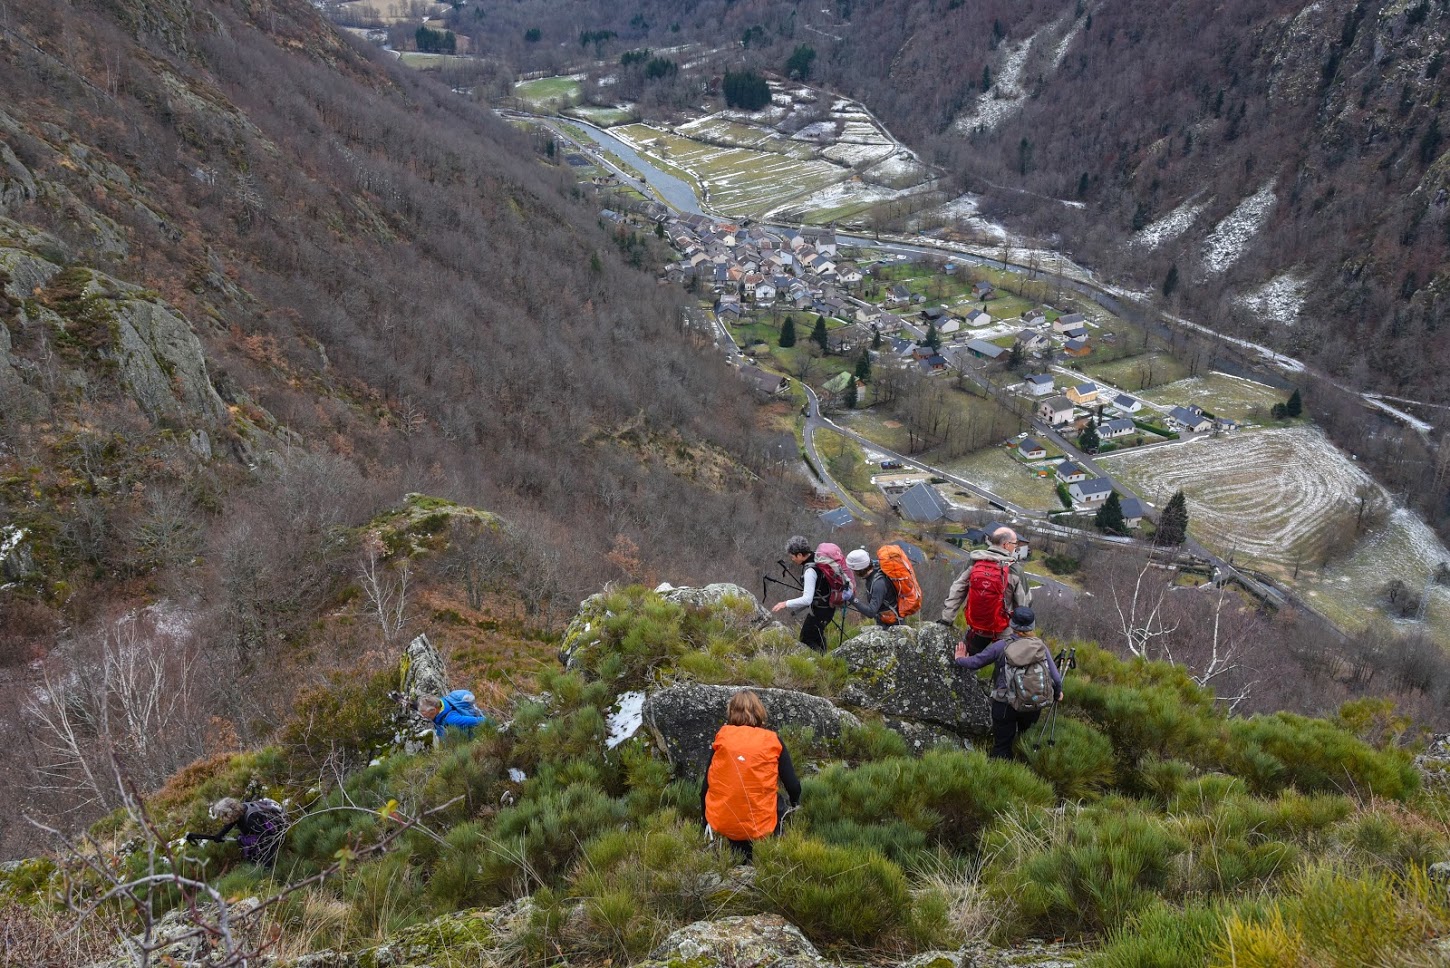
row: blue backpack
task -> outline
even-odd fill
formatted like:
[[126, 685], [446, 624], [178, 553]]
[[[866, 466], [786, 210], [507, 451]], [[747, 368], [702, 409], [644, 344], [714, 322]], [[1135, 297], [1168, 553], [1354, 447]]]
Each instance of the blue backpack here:
[[440, 699], [445, 711], [449, 709], [470, 716], [484, 716], [483, 711], [477, 706], [474, 694], [466, 689], [455, 689]]

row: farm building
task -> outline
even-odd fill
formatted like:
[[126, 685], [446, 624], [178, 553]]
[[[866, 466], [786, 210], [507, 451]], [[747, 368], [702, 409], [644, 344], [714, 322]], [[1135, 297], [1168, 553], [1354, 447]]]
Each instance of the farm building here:
[[966, 314], [966, 321], [969, 326], [976, 327], [983, 327], [992, 324], [992, 317], [987, 313], [978, 309], [973, 309]]
[[1086, 340], [1081, 338], [1074, 338], [1068, 340], [1064, 345], [1064, 351], [1067, 355], [1077, 357], [1088, 355], [1091, 350]]
[[973, 339], [966, 344], [967, 352], [980, 359], [995, 361], [1006, 355], [1008, 351], [1004, 348], [985, 340]]

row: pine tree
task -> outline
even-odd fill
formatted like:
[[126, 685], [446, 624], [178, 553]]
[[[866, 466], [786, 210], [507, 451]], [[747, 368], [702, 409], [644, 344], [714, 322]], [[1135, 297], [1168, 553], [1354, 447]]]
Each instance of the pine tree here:
[[845, 391], [843, 402], [846, 409], [855, 409], [859, 400], [859, 395], [858, 386], [855, 380], [848, 381]]
[[941, 339], [934, 322], [930, 322], [928, 328], [926, 335], [921, 344], [931, 347], [934, 351], [940, 349]]
[[870, 348], [873, 350], [880, 350], [882, 343], [882, 338], [880, 330], [878, 329], [873, 331], [873, 336]]
[[1302, 400], [1300, 392], [1297, 388], [1292, 394], [1285, 407], [1285, 412], [1288, 417], [1293, 418], [1299, 417], [1302, 413]]
[[854, 371], [854, 375], [857, 380], [864, 382], [870, 381], [871, 375], [871, 366], [869, 350], [863, 348], [862, 352], [855, 365]]
[[1178, 490], [1166, 505], [1160, 518], [1155, 538], [1156, 543], [1163, 545], [1181, 545], [1187, 538], [1188, 515], [1185, 496], [1182, 490]]
[[810, 338], [819, 345], [823, 352], [829, 352], [829, 347], [828, 332], [824, 315], [818, 315]]
[[1171, 296], [1177, 287], [1179, 279], [1179, 273], [1175, 262], [1170, 267], [1164, 281], [1162, 288], [1162, 292], [1165, 298]]
[[1118, 493], [1113, 491], [1095, 516], [1094, 523], [1098, 530], [1106, 534], [1119, 535], [1126, 532], [1126, 524]]
[[1100, 438], [1093, 421], [1090, 420], [1079, 435], [1077, 441], [1078, 448], [1089, 453], [1096, 451], [1101, 442]]
[[779, 336], [778, 345], [783, 348], [793, 347], [796, 342], [796, 338], [795, 323], [793, 317], [788, 315], [785, 319]]
[[1014, 341], [1009, 354], [1008, 363], [1008, 368], [1014, 371], [1018, 370], [1022, 366], [1024, 361], [1024, 357], [1021, 343]]

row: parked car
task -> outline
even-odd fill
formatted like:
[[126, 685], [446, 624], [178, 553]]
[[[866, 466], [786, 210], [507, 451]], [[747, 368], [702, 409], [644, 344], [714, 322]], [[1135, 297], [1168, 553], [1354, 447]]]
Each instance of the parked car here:
[[902, 469], [904, 465], [900, 460], [886, 460], [879, 463], [882, 470], [893, 470]]

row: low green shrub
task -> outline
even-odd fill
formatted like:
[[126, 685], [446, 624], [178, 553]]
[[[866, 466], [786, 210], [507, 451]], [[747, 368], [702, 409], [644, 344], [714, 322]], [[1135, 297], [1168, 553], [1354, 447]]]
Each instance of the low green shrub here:
[[1228, 741], [1222, 753], [1222, 765], [1227, 771], [1244, 778], [1252, 791], [1270, 794], [1291, 785], [1304, 792], [1332, 790], [1356, 795], [1403, 799], [1418, 790], [1419, 780], [1408, 753], [1398, 750], [1377, 750], [1331, 722], [1283, 712], [1228, 721]]
[[625, 819], [627, 807], [623, 800], [613, 799], [595, 784], [581, 780], [540, 787], [543, 792], [531, 793], [521, 802], [499, 813], [481, 865], [481, 886], [499, 901], [545, 886], [555, 885], [576, 859], [581, 846], [600, 831], [617, 827]]
[[1045, 722], [1037, 727], [1026, 740], [1019, 743], [1019, 749], [1034, 772], [1051, 784], [1058, 798], [1066, 800], [1083, 800], [1099, 795], [1111, 787], [1116, 777], [1114, 752], [1108, 738], [1091, 726], [1059, 714], [1051, 739], [1042, 736], [1041, 731], [1047, 728]]
[[1053, 935], [1077, 935], [1114, 929], [1131, 916], [1149, 908], [1169, 886], [1176, 856], [1185, 848], [1185, 841], [1163, 819], [1147, 814], [1133, 801], [1115, 797], [1067, 816], [1048, 811], [1020, 811], [988, 834], [985, 849], [990, 861], [984, 876], [991, 892], [1004, 909], [1013, 912], [1004, 922], [1002, 932], [1014, 938], [1046, 931]]
[[756, 887], [771, 906], [817, 943], [868, 946], [890, 933], [903, 930], [910, 922], [911, 896], [903, 869], [874, 851], [838, 847], [794, 832], [783, 837], [759, 842], [755, 847]]
[[851, 763], [868, 762], [895, 757], [906, 757], [909, 752], [905, 740], [901, 734], [879, 722], [866, 722], [856, 726], [849, 725], [843, 728], [836, 742], [836, 753]]
[[1415, 866], [1426, 867], [1445, 858], [1450, 852], [1450, 829], [1432, 822], [1393, 803], [1378, 803], [1349, 817], [1333, 829], [1330, 836], [1334, 842], [1355, 853], [1357, 859], [1366, 864], [1382, 867], [1396, 873], [1403, 873]]
[[294, 713], [281, 730], [279, 742], [298, 773], [315, 775], [327, 763], [335, 763], [341, 759], [345, 768], [356, 768], [387, 748], [393, 736], [388, 716], [395, 707], [387, 693], [397, 685], [397, 671], [390, 668], [359, 675], [356, 671], [331, 675], [324, 684], [303, 692], [293, 704]]
[[1194, 774], [1194, 766], [1179, 759], [1163, 759], [1150, 754], [1141, 759], [1138, 765], [1137, 776], [1140, 795], [1163, 807], [1174, 801]]
[[1161, 902], [1151, 905], [1129, 921], [1110, 932], [1106, 944], [1081, 963], [1081, 968], [1201, 968], [1207, 963], [1224, 936], [1225, 919], [1236, 916], [1251, 920], [1262, 916], [1263, 903], [1244, 900], [1232, 902], [1215, 900], [1194, 902], [1180, 908]]
[[806, 782], [802, 803], [802, 818], [814, 834], [841, 844], [861, 843], [864, 832], [876, 827], [882, 833], [865, 835], [868, 842], [901, 862], [908, 862], [917, 844], [926, 843], [957, 851], [971, 851], [976, 847], [980, 833], [1002, 812], [1023, 805], [1045, 808], [1053, 802], [1051, 788], [1020, 765], [988, 758], [981, 753], [936, 749], [919, 758], [893, 757], [853, 767], [834, 765]]

